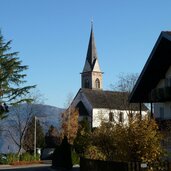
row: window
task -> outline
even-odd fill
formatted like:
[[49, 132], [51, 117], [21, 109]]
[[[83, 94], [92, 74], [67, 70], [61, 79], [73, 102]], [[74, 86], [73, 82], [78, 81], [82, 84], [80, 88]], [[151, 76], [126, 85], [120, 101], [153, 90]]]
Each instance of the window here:
[[97, 78], [95, 82], [95, 86], [96, 88], [100, 88], [100, 80]]
[[110, 112], [109, 115], [109, 120], [110, 122], [114, 122], [114, 117], [113, 112]]
[[85, 81], [85, 86], [83, 87], [88, 88], [89, 88], [89, 80], [87, 78]]
[[124, 116], [123, 112], [120, 112], [119, 115], [119, 122], [121, 122], [121, 124], [124, 120]]
[[164, 108], [162, 107], [160, 107], [160, 119], [164, 119]]

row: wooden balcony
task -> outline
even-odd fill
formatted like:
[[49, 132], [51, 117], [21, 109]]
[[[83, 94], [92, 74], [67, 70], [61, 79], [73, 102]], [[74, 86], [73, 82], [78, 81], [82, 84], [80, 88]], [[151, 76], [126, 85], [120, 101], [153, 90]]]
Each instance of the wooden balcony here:
[[152, 90], [150, 96], [151, 101], [154, 102], [160, 102], [171, 101], [171, 87], [165, 87], [163, 88], [157, 88]]

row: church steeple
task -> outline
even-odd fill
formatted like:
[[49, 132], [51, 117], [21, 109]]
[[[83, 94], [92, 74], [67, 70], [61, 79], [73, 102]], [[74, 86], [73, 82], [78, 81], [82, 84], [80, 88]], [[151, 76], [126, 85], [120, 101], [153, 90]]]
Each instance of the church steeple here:
[[100, 69], [96, 47], [94, 36], [93, 27], [93, 22], [91, 25], [91, 29], [89, 42], [88, 47], [86, 59], [82, 74], [82, 88], [98, 89], [102, 89], [102, 73]]

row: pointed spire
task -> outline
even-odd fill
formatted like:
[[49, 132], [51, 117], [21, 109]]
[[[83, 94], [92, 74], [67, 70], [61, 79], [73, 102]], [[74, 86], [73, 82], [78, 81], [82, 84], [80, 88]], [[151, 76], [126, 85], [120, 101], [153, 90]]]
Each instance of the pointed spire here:
[[91, 23], [91, 30], [93, 30], [93, 18], [92, 16]]
[[82, 88], [98, 89], [101, 90], [102, 88], [102, 74], [98, 60], [98, 58], [96, 48], [94, 36], [93, 27], [93, 21], [91, 21], [91, 30], [89, 42], [88, 47], [86, 59], [83, 71], [81, 74], [81, 82]]
[[91, 69], [93, 69], [95, 62], [98, 58], [96, 48], [94, 36], [93, 27], [93, 21], [91, 21], [91, 30], [89, 42], [87, 53], [86, 59], [91, 67]]

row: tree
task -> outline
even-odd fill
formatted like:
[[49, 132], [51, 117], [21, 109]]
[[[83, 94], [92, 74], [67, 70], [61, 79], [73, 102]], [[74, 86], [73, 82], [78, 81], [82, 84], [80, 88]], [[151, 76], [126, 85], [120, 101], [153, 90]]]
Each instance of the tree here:
[[87, 148], [90, 144], [90, 139], [91, 129], [89, 123], [87, 119], [84, 119], [79, 122], [77, 134], [75, 139], [74, 140], [74, 148], [77, 154], [79, 154], [79, 156], [83, 156]]
[[132, 90], [135, 85], [136, 82], [138, 78], [139, 74], [135, 73], [131, 73], [125, 74], [123, 73], [119, 75], [118, 78], [118, 82], [114, 83], [116, 84], [111, 85], [112, 89], [116, 91], [125, 92], [131, 93]]
[[53, 125], [51, 125], [48, 131], [45, 136], [45, 143], [47, 148], [54, 148], [58, 145], [60, 144], [61, 140], [61, 136], [57, 130]]
[[77, 109], [76, 108], [72, 108], [70, 107], [63, 113], [62, 114], [62, 127], [61, 125], [62, 129], [63, 135], [67, 136], [68, 139], [71, 144], [72, 144], [77, 134], [78, 126], [78, 119], [79, 113]]
[[[138, 113], [136, 112], [140, 110], [139, 105], [140, 104], [134, 103], [129, 103], [129, 96], [138, 78], [138, 74], [137, 73], [133, 73], [123, 74], [123, 73], [118, 76], [118, 82], [114, 83], [116, 84], [111, 85], [112, 89], [117, 92], [117, 95], [118, 101], [122, 102], [122, 104], [120, 104], [120, 108], [125, 109], [125, 110], [127, 117], [128, 120], [132, 119], [132, 117], [136, 115], [140, 115], [139, 111]], [[145, 111], [149, 110], [148, 109], [143, 103], [142, 108], [142, 110]], [[120, 111], [116, 111], [115, 113], [115, 117], [117, 115], [120, 115]]]
[[19, 53], [17, 52], [11, 52], [11, 46], [12, 40], [5, 42], [3, 36], [0, 31], [0, 119], [2, 119], [6, 117], [6, 112], [8, 112], [8, 106], [11, 105], [17, 104], [24, 101], [29, 102], [31, 101], [31, 99], [25, 98], [25, 95], [29, 93], [30, 89], [34, 88], [36, 86], [21, 86], [27, 81], [25, 80], [26, 74], [22, 72], [26, 70], [27, 70], [29, 66], [23, 65], [22, 66], [22, 61], [18, 58]]
[[66, 101], [64, 104], [64, 108], [69, 108], [69, 106], [70, 106], [72, 101], [73, 101], [74, 96], [72, 92], [71, 92], [67, 94]]
[[164, 150], [161, 144], [162, 136], [158, 129], [158, 126], [154, 120], [147, 117], [140, 120], [138, 118], [134, 118], [131, 123], [126, 125], [121, 123], [115, 123], [115, 124], [108, 122], [102, 122], [101, 126], [95, 130], [92, 134], [91, 142], [91, 146], [87, 149], [88, 153], [86, 153], [89, 158], [94, 158], [94, 152], [91, 153], [89, 149], [93, 149], [91, 148], [94, 147], [98, 153], [96, 160], [99, 156], [103, 156], [103, 160], [124, 161], [132, 161], [144, 163], [147, 163], [149, 167], [153, 167], [158, 164], [159, 164], [164, 155]]
[[[23, 144], [23, 148], [28, 152], [33, 153], [34, 149], [34, 140], [35, 124], [35, 117], [32, 117], [30, 122], [29, 122], [28, 126], [24, 135]], [[36, 120], [36, 147], [39, 148], [43, 148], [45, 144], [44, 135], [43, 127], [41, 125], [39, 120], [37, 118]]]
[[[24, 134], [25, 136], [26, 131], [31, 120], [34, 116], [38, 115], [43, 112], [39, 105], [27, 103], [25, 103], [11, 107], [10, 108], [9, 116], [5, 119], [4, 120], [3, 130], [7, 137], [15, 143], [18, 147], [18, 155], [20, 155], [20, 153], [23, 148]], [[33, 99], [35, 98], [33, 97], [32, 97]]]

